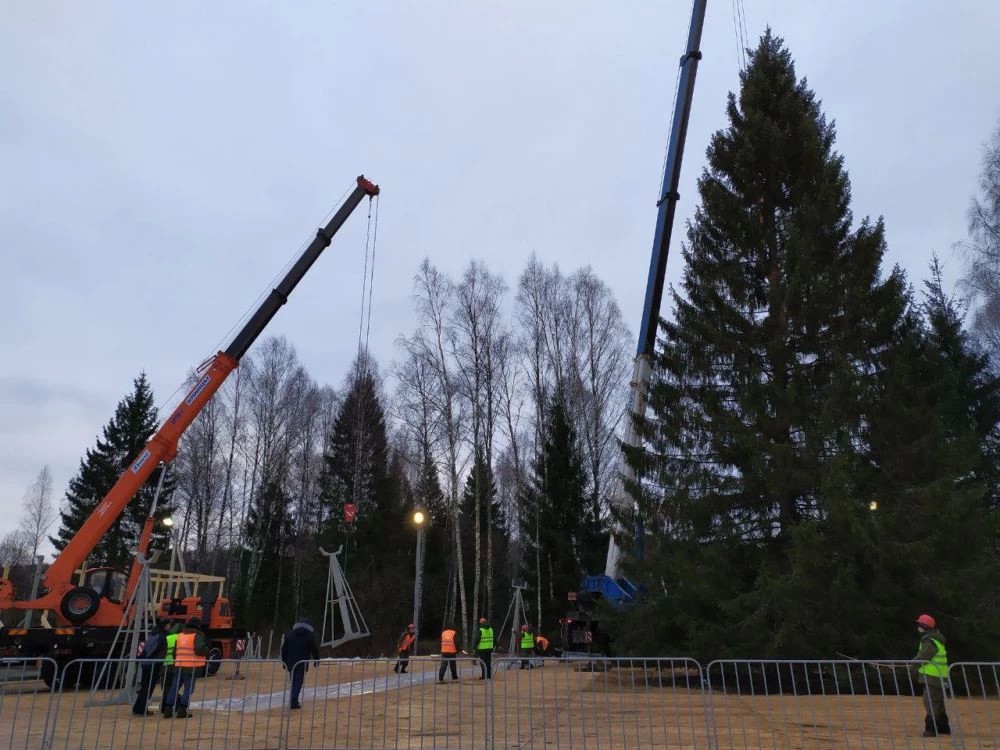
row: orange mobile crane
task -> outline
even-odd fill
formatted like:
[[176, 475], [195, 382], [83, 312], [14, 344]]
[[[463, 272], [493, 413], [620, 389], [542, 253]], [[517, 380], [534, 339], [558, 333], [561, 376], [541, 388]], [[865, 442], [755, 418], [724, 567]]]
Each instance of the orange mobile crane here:
[[[141, 576], [139, 555], [146, 556], [153, 531], [153, 517], [149, 515], [140, 536], [137, 556], [126, 582], [124, 573], [104, 568], [85, 571], [83, 579], [74, 584], [74, 574], [160, 463], [169, 463], [176, 456], [181, 436], [228, 377], [338, 231], [364, 198], [378, 196], [380, 187], [360, 176], [354, 189], [289, 270], [223, 352], [215, 354], [202, 369], [198, 381], [137, 456], [45, 572], [42, 593], [37, 599], [18, 600], [11, 580], [0, 577], [0, 613], [11, 610], [54, 611], [56, 627], [19, 628], [0, 626], [0, 656], [51, 657], [60, 665], [77, 658], [119, 656], [110, 652], [118, 629], [135, 615], [127, 606]], [[181, 620], [197, 614], [204, 622], [216, 659], [236, 654], [247, 633], [233, 628], [232, 610], [227, 599], [203, 597], [163, 602], [157, 607], [158, 615]], [[47, 683], [55, 677], [42, 671]]]

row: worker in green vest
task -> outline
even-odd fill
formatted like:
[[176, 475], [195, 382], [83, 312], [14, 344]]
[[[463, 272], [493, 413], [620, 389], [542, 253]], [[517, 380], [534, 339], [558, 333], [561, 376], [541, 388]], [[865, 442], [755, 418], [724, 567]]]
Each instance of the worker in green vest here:
[[520, 634], [520, 640], [519, 645], [522, 658], [520, 669], [531, 669], [530, 658], [534, 654], [535, 643], [535, 638], [529, 624], [521, 625]]
[[478, 631], [475, 646], [476, 655], [480, 662], [481, 672], [480, 680], [488, 680], [492, 678], [492, 654], [494, 647], [494, 632], [486, 618], [480, 618]]
[[161, 700], [161, 715], [165, 718], [172, 718], [174, 706], [168, 705], [167, 698], [175, 678], [175, 670], [174, 665], [175, 659], [177, 638], [182, 629], [181, 623], [174, 623], [166, 636], [166, 653], [164, 659], [164, 673], [163, 688]]
[[921, 614], [916, 621], [920, 639], [918, 652], [913, 660], [913, 669], [919, 675], [918, 679], [924, 685], [923, 702], [926, 711], [924, 737], [932, 737], [951, 734], [945, 703], [945, 685], [948, 678], [948, 663], [944, 635], [937, 629], [935, 620], [931, 615]]

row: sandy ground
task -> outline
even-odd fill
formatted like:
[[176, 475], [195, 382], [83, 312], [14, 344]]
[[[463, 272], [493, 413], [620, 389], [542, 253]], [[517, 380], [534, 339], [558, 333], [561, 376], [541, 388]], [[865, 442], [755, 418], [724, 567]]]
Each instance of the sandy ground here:
[[[919, 697], [706, 695], [684, 669], [617, 669], [601, 672], [584, 671], [570, 663], [550, 662], [540, 669], [519, 670], [516, 663], [499, 662], [492, 685], [478, 680], [479, 668], [466, 660], [458, 682], [437, 683], [436, 660], [414, 660], [407, 675], [394, 675], [391, 661], [326, 661], [308, 673], [301, 711], [286, 709], [288, 680], [280, 664], [267, 662], [241, 665], [241, 679], [232, 679], [236, 665], [226, 664], [219, 675], [197, 682], [192, 718], [165, 720], [158, 714], [136, 718], [128, 705], [92, 705], [115, 697], [114, 693], [77, 690], [50, 693], [37, 682], [9, 683], [0, 695], [0, 749], [10, 732], [9, 748], [40, 749], [47, 738], [53, 750], [101, 750], [113, 748], [228, 748], [243, 750], [277, 748], [401, 748], [479, 750], [489, 748], [572, 748], [578, 750], [661, 748], [860, 748], [1000, 748], [1000, 700], [959, 699], [948, 702], [955, 735], [949, 738], [922, 740], [923, 714]], [[150, 707], [158, 713], [159, 690]]]

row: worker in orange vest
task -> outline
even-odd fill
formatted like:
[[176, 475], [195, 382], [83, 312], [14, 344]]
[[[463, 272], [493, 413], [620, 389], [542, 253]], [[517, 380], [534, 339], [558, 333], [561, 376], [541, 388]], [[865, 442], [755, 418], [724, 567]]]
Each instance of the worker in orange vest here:
[[545, 656], [549, 650], [550, 642], [544, 635], [538, 634], [535, 639], [535, 654], [538, 656]]
[[209, 652], [209, 644], [201, 630], [201, 621], [197, 618], [192, 618], [177, 636], [174, 657], [174, 678], [169, 688], [163, 718], [190, 718], [188, 709], [197, 676], [204, 674], [207, 662], [206, 658]]
[[415, 624], [411, 623], [407, 627], [397, 644], [398, 659], [394, 667], [394, 672], [405, 674], [409, 661], [410, 652], [415, 642]]
[[441, 635], [441, 661], [438, 675], [439, 679], [439, 683], [443, 683], [446, 670], [450, 667], [451, 677], [453, 681], [458, 681], [457, 662], [457, 632], [452, 623], [449, 623], [443, 631]]

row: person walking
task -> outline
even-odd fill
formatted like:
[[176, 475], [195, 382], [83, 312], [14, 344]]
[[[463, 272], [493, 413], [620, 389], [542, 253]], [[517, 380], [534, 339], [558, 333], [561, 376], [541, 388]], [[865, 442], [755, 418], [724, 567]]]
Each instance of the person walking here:
[[[170, 692], [166, 700], [168, 710], [172, 711], [174, 718], [190, 718], [189, 707], [197, 677], [204, 674], [207, 663], [207, 656], [209, 652], [209, 644], [202, 631], [200, 619], [195, 617], [190, 620], [177, 636], [175, 647], [174, 662], [175, 675], [170, 687]], [[169, 719], [169, 713], [164, 715]]]
[[137, 694], [132, 709], [133, 715], [144, 716], [152, 714], [147, 708], [150, 695], [155, 686], [159, 682], [167, 649], [166, 636], [166, 627], [169, 623], [162, 619], [157, 621], [142, 646]]
[[182, 629], [181, 623], [175, 623], [166, 627], [165, 644], [165, 651], [163, 663], [163, 669], [164, 673], [160, 709], [162, 718], [171, 718], [173, 713], [173, 705], [167, 701], [176, 676], [174, 663], [175, 661], [176, 641]]
[[443, 683], [446, 670], [450, 668], [451, 678], [454, 682], [458, 680], [457, 663], [457, 632], [450, 622], [442, 632], [441, 637], [441, 648], [440, 646], [441, 660], [438, 676], [438, 682]]
[[492, 679], [492, 654], [494, 647], [494, 632], [486, 618], [480, 618], [475, 647], [476, 655], [480, 663], [481, 671], [480, 680], [488, 680]]
[[411, 650], [415, 642], [415, 624], [409, 624], [397, 643], [397, 648], [398, 658], [393, 671], [401, 674], [405, 674], [409, 661]]
[[920, 638], [918, 651], [912, 662], [911, 670], [917, 673], [919, 681], [924, 685], [923, 694], [923, 704], [925, 708], [925, 722], [924, 737], [933, 737], [952, 734], [945, 704], [945, 684], [948, 678], [948, 663], [944, 636], [937, 628], [935, 619], [930, 614], [921, 614], [915, 622]]
[[305, 617], [300, 617], [283, 639], [280, 655], [285, 670], [289, 672], [291, 677], [290, 709], [301, 709], [300, 697], [309, 663], [311, 659], [318, 667], [319, 651], [314, 629], [310, 620]]
[[531, 669], [530, 657], [534, 654], [535, 642], [534, 634], [531, 630], [530, 625], [525, 624], [520, 627], [520, 640], [519, 645], [522, 658], [520, 669]]

